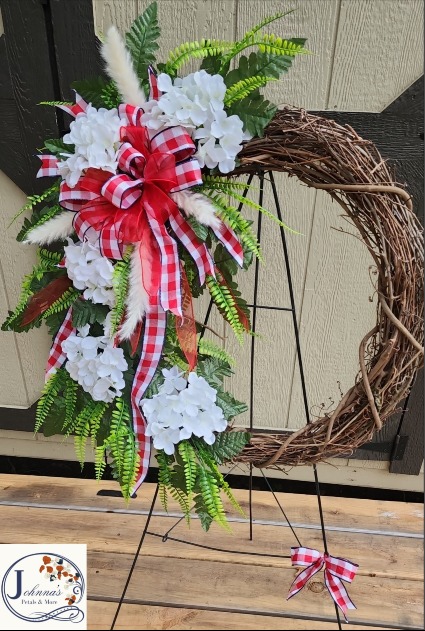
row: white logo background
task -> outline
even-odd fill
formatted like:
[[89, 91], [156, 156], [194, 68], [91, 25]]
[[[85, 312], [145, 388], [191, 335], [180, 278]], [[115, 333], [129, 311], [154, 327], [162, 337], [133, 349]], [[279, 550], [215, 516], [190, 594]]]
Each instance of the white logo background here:
[[87, 587], [86, 582], [87, 550], [85, 544], [0, 544], [0, 630], [16, 629], [21, 630], [33, 629], [80, 630], [87, 630]]

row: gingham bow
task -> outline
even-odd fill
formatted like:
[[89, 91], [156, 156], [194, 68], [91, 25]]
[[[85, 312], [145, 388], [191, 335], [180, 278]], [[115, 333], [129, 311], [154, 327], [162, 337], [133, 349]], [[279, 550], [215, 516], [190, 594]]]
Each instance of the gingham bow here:
[[325, 583], [332, 598], [336, 604], [341, 610], [347, 622], [345, 615], [348, 609], [356, 609], [347, 592], [347, 591], [341, 580], [351, 583], [356, 575], [358, 565], [351, 562], [349, 560], [321, 553], [317, 550], [304, 547], [291, 547], [291, 560], [293, 566], [306, 566], [306, 569], [299, 573], [294, 580], [291, 586], [287, 599], [289, 599], [297, 594], [306, 584], [312, 577], [324, 567], [324, 573]]
[[[190, 288], [182, 272], [176, 241], [166, 227], [167, 221], [175, 235], [192, 257], [198, 270], [200, 285], [204, 284], [207, 275], [215, 276], [214, 264], [206, 245], [200, 241], [169, 194], [202, 184], [202, 176], [198, 162], [194, 159], [195, 145], [185, 130], [178, 126], [166, 129], [152, 135], [140, 124], [144, 109], [124, 103], [118, 108], [123, 125], [120, 132], [121, 143], [117, 156], [119, 173], [114, 175], [98, 169], [88, 169], [72, 189], [63, 181], [60, 187], [59, 202], [65, 208], [75, 212], [74, 228], [81, 241], [91, 235], [97, 236], [102, 254], [110, 259], [122, 259], [125, 244], [140, 243], [140, 255], [143, 262], [143, 284], [149, 296], [150, 307], [144, 321], [141, 357], [133, 381], [131, 397], [134, 429], [137, 437], [141, 461], [135, 491], [149, 471], [150, 441], [145, 435], [145, 421], [140, 410], [140, 402], [156, 371], [161, 357], [166, 327], [166, 312], [170, 311], [177, 316], [179, 338], [192, 369], [196, 360], [196, 330], [190, 306], [191, 299]], [[49, 357], [47, 375], [62, 365], [66, 358], [62, 350], [62, 343], [74, 330], [72, 326], [72, 314], [70, 309], [52, 346]], [[220, 222], [213, 230], [223, 245], [240, 266], [244, 263], [242, 246], [231, 228]], [[57, 157], [50, 155], [41, 155], [42, 165], [37, 176], [53, 176], [59, 174]], [[83, 114], [89, 105], [77, 94], [75, 105], [58, 106], [73, 116]], [[150, 68], [149, 74], [151, 100], [159, 98], [156, 76]]]

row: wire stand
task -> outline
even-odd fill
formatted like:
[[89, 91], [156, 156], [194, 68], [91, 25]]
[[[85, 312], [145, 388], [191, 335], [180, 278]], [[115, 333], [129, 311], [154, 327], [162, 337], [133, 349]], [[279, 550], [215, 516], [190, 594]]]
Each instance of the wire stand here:
[[[309, 408], [295, 302], [292, 276], [285, 232], [282, 226], [279, 226], [288, 285], [290, 301], [290, 307], [282, 307], [258, 305], [259, 267], [259, 260], [255, 261], [253, 304], [249, 305], [252, 310], [252, 332], [256, 333], [257, 315], [257, 309], [275, 310], [291, 312], [296, 346], [296, 352], [302, 391], [303, 405], [306, 423], [310, 423]], [[159, 537], [163, 542], [172, 541], [209, 550], [244, 555], [281, 558], [291, 558], [290, 555], [273, 554], [235, 550], [227, 550], [188, 541], [170, 536], [173, 530], [183, 521], [184, 516], [177, 520], [172, 527], [163, 534], [152, 532], [149, 528], [158, 494], [157, 484], [142, 534], [110, 628], [113, 631], [126, 595], [140, 552], [146, 536]], [[273, 172], [266, 172], [258, 171], [257, 176], [260, 184], [258, 204], [262, 207], [264, 194], [264, 184], [267, 180], [271, 185], [277, 218], [282, 222], [282, 213]], [[252, 336], [251, 341], [249, 430], [254, 431], [254, 366], [256, 337]], [[327, 541], [317, 466], [313, 464], [313, 472], [324, 551], [328, 555]], [[263, 469], [260, 470], [264, 480], [298, 545], [302, 546], [301, 542]], [[253, 465], [249, 464], [249, 539], [253, 541], [253, 526], [254, 522], [253, 507]], [[214, 302], [210, 301], [204, 320], [204, 328], [201, 334], [203, 337], [211, 312]], [[257, 239], [261, 243], [262, 221], [262, 213], [258, 212]], [[337, 606], [334, 602], [337, 627], [342, 630], [340, 614]], [[250, 174], [246, 184], [251, 185], [254, 174]], [[231, 474], [238, 465], [236, 464], [230, 470], [225, 477]], [[244, 190], [243, 197], [247, 195], [248, 189]], [[243, 203], [239, 207], [239, 212], [242, 208]]]

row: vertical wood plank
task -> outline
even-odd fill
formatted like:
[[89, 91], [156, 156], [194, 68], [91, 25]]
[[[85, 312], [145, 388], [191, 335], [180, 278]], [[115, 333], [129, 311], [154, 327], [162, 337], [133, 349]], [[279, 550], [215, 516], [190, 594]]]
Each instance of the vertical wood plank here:
[[417, 376], [417, 380], [408, 399], [405, 403], [406, 410], [398, 433], [400, 437], [408, 437], [408, 441], [402, 459], [398, 460], [394, 459], [390, 462], [390, 473], [401, 473], [411, 475], [418, 475], [421, 470], [424, 457], [424, 434], [423, 421], [424, 399], [424, 372], [422, 369]]
[[380, 112], [423, 73], [423, 55], [419, 53], [423, 48], [423, 0], [342, 0], [338, 34], [337, 38], [328, 108], [338, 110]]
[[62, 100], [73, 100], [73, 92], [70, 86], [72, 82], [96, 77], [102, 73], [102, 65], [98, 45], [94, 33], [93, 5], [91, 0], [75, 0], [71, 3], [67, 0], [51, 0], [50, 5], [57, 70]]
[[[39, 0], [28, 0], [24, 3], [11, 0], [1, 0], [0, 6], [2, 11], [9, 68], [20, 128], [26, 167], [26, 173], [34, 173], [34, 180], [28, 183], [28, 191], [40, 190], [46, 186], [35, 181], [35, 174], [39, 166], [39, 161], [35, 156], [36, 148], [41, 147], [45, 138], [57, 137], [58, 131], [54, 109], [46, 107], [39, 107], [38, 102], [56, 99], [51, 73], [51, 62], [48, 43], [46, 37], [45, 20], [43, 6]], [[7, 151], [4, 141], [0, 137], [0, 151]]]

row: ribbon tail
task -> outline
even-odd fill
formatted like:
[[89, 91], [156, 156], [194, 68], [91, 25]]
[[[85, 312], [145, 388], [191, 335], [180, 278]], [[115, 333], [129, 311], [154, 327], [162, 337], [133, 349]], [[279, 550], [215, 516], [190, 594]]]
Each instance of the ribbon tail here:
[[218, 227], [212, 226], [211, 227], [216, 236], [226, 249], [231, 256], [232, 256], [241, 268], [243, 265], [243, 249], [241, 244], [234, 231], [228, 226], [222, 221]]
[[165, 225], [161, 224], [148, 212], [148, 220], [151, 228], [159, 247], [161, 254], [160, 303], [165, 311], [170, 311], [177, 316], [182, 317], [181, 296], [181, 285], [180, 266], [177, 245], [173, 238], [168, 234]]
[[66, 354], [62, 351], [62, 344], [71, 334], [75, 333], [75, 329], [72, 325], [72, 307], [70, 307], [55, 338], [49, 353], [45, 374], [46, 381], [56, 370], [62, 366], [66, 358]]
[[201, 287], [205, 282], [206, 275], [210, 275], [215, 276], [214, 265], [210, 254], [205, 244], [200, 242], [190, 225], [176, 208], [174, 213], [171, 214], [169, 218], [170, 224], [174, 232], [193, 259], [197, 267], [199, 275], [199, 280]]
[[182, 286], [182, 302], [183, 318], [176, 318], [176, 331], [179, 342], [189, 365], [189, 372], [193, 371], [197, 363], [197, 340], [196, 323], [194, 318], [193, 303], [190, 287], [184, 268], [181, 268]]
[[321, 570], [324, 564], [323, 559], [319, 559], [314, 563], [313, 563], [297, 575], [292, 583], [288, 594], [287, 599], [288, 600], [297, 594], [317, 572]]
[[348, 622], [346, 615], [347, 610], [357, 609], [348, 594], [347, 590], [341, 580], [326, 569], [325, 572], [325, 584], [333, 600], [342, 613], [346, 622]]
[[133, 427], [138, 445], [138, 451], [140, 458], [140, 466], [134, 486], [132, 490], [132, 494], [139, 488], [148, 473], [149, 467], [151, 447], [150, 439], [145, 434], [146, 423], [140, 408], [141, 400], [155, 373], [161, 357], [165, 336], [167, 315], [159, 303], [146, 314], [141, 357], [134, 377], [131, 395], [131, 401], [133, 416]]

